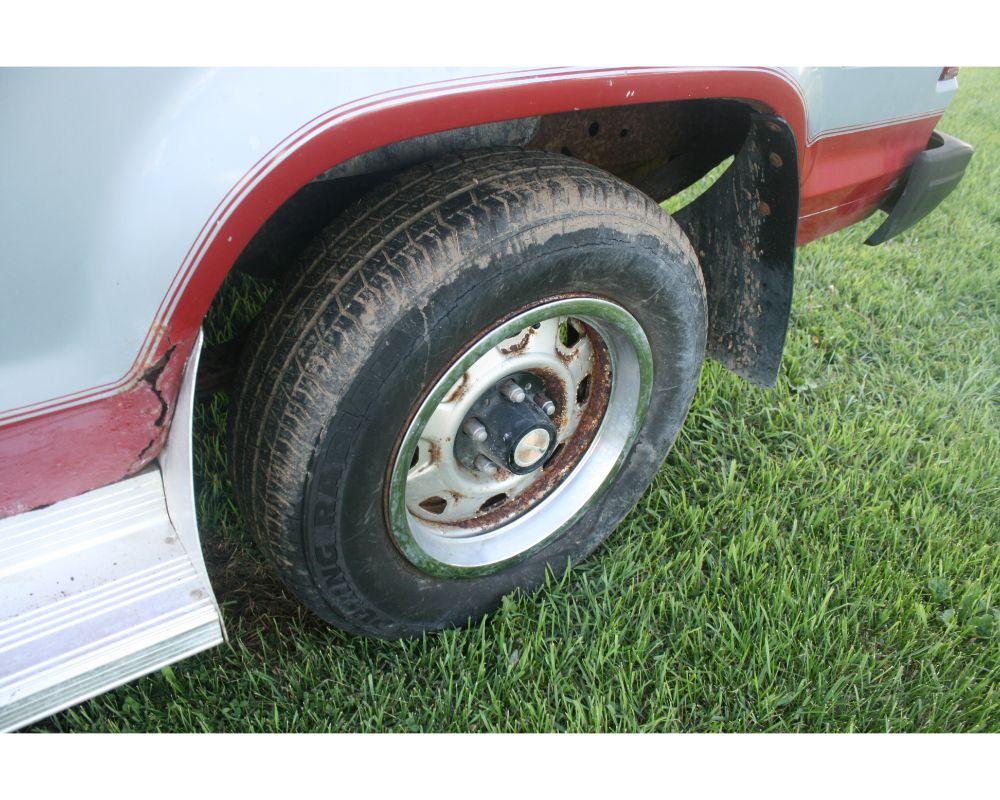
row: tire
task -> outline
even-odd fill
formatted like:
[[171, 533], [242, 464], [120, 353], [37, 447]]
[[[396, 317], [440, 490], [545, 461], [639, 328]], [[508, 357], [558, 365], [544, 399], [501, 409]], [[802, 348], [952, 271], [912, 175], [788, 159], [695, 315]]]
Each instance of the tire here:
[[[678, 226], [649, 197], [605, 172], [568, 157], [510, 149], [474, 152], [414, 168], [384, 183], [333, 222], [305, 252], [300, 263], [260, 316], [243, 353], [230, 413], [231, 462], [236, 500], [256, 541], [277, 574], [307, 607], [332, 624], [353, 633], [393, 639], [468, 623], [488, 613], [512, 589], [533, 590], [543, 583], [547, 569], [561, 571], [592, 553], [637, 501], [671, 447], [692, 402], [704, 354], [707, 319], [704, 282], [693, 250]], [[622, 308], [638, 323], [653, 359], [644, 385], [650, 400], [607, 480], [561, 527], [515, 557], [473, 569], [433, 570], [414, 558], [388, 509], [405, 442], [421, 401], [476, 338], [518, 313], [564, 298], [581, 298]], [[584, 325], [598, 349], [605, 340]]]

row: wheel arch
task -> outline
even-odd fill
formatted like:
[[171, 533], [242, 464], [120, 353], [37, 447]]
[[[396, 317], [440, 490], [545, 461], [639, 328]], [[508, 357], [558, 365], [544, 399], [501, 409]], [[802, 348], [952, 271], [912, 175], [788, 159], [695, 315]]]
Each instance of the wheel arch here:
[[[554, 143], [553, 131], [573, 116], [629, 114], [634, 118], [638, 107], [649, 109], [647, 121], [655, 123], [662, 108], [682, 109], [689, 118], [696, 105], [704, 120], [739, 107], [750, 119], [762, 114], [781, 120], [790, 137], [791, 161], [798, 161], [806, 127], [806, 106], [796, 83], [778, 69], [692, 69], [662, 69], [569, 72], [530, 77], [522, 75], [477, 80], [447, 88], [421, 87], [401, 97], [369, 100], [359, 109], [334, 109], [301, 129], [271, 151], [224, 199], [206, 225], [164, 302], [171, 310], [162, 328], [175, 340], [188, 337], [200, 324], [226, 275], [247, 255], [247, 247], [295, 195], [320, 180], [339, 179], [356, 180], [363, 189], [365, 175], [377, 174], [378, 165], [403, 166], [429, 151], [428, 142], [459, 144], [462, 137], [476, 144], [504, 143], [537, 146], [542, 150]], [[716, 159], [719, 152], [733, 143], [724, 136], [696, 159], [691, 172], [679, 181], [685, 186], [742, 145], [749, 122], [733, 148]], [[570, 147], [570, 153], [645, 187], [634, 175]], [[501, 142], [479, 135], [491, 127]], [[798, 200], [796, 183], [794, 199], [784, 186], [787, 205]]]
[[[123, 369], [119, 373], [107, 357], [102, 364], [106, 383], [71, 386], [72, 391], [5, 412], [0, 438], [2, 452], [29, 452], [30, 457], [7, 459], [12, 469], [0, 471], [10, 504], [0, 504], [0, 515], [28, 509], [118, 480], [157, 456], [176, 397], [176, 384], [156, 394], [148, 388], [163, 364], [182, 363], [220, 286], [249, 242], [282, 204], [317, 176], [363, 154], [404, 141], [471, 126], [596, 109], [688, 101], [738, 101], [757, 113], [768, 113], [787, 122], [801, 159], [805, 151], [806, 107], [799, 85], [782, 70], [765, 68], [626, 68], [589, 70], [560, 69], [452, 79], [355, 99], [319, 113], [257, 158], [256, 129], [273, 142], [282, 134], [277, 119], [299, 113], [303, 107], [324, 108], [319, 96], [285, 105], [281, 114], [267, 114], [266, 102], [281, 100], [284, 82], [298, 80], [295, 73], [165, 71], [136, 78], [118, 72], [80, 75], [86, 89], [60, 98], [118, 98], [127, 82], [138, 118], [121, 131], [122, 147], [110, 143], [101, 157], [111, 171], [114, 204], [95, 204], [101, 221], [115, 225], [81, 244], [95, 269], [71, 273], [129, 289], [133, 297], [107, 292], [109, 313], [125, 315], [128, 333], [101, 342]], [[47, 446], [59, 431], [84, 429], [93, 441], [92, 456], [81, 470], [62, 459], [63, 448]], [[181, 170], [178, 160], [209, 139], [213, 148]], [[86, 117], [92, 135], [104, 137], [104, 116]], [[119, 437], [113, 445], [103, 433], [110, 418]], [[305, 81], [316, 92], [328, 76], [324, 73]], [[217, 159], [234, 148], [243, 148], [224, 164]], [[176, 251], [177, 266], [169, 270], [165, 258]], [[150, 263], [143, 256], [152, 246], [158, 255]], [[345, 86], [323, 90], [344, 97]], [[147, 91], [151, 76], [158, 80], [156, 92]], [[203, 218], [197, 210], [217, 203]], [[162, 198], [180, 197], [176, 208]], [[33, 474], [44, 474], [45, 481], [33, 482]], [[370, 83], [386, 85], [390, 75]], [[20, 468], [29, 460], [33, 471]]]

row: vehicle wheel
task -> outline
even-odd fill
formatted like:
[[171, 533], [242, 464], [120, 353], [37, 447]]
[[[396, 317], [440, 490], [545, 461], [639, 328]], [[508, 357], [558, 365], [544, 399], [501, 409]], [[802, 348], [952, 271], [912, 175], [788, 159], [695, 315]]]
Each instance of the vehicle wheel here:
[[281, 578], [310, 609], [340, 628], [378, 637], [399, 637], [466, 623], [493, 609], [506, 592], [538, 588], [548, 567], [558, 572], [585, 557], [607, 536], [648, 485], [678, 433], [695, 391], [705, 348], [707, 301], [695, 253], [678, 227], [648, 196], [592, 166], [560, 156], [506, 149], [478, 152], [413, 169], [384, 184], [335, 221], [306, 253], [298, 269], [261, 315], [245, 351], [230, 412], [233, 474], [237, 500], [256, 539]]

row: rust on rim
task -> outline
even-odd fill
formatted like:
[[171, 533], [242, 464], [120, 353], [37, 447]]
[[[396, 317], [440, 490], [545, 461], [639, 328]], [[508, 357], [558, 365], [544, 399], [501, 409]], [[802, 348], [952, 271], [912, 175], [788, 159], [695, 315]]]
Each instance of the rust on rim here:
[[[388, 471], [385, 493], [387, 521], [394, 543], [413, 564], [435, 574], [460, 576], [492, 571], [501, 564], [528, 554], [558, 533], [601, 494], [621, 466], [648, 408], [653, 359], [639, 323], [623, 308], [602, 298], [576, 295], [554, 297], [510, 315], [472, 340], [437, 376], [414, 405]], [[473, 440], [466, 431], [488, 427], [489, 435]], [[510, 392], [517, 380], [526, 391]], [[497, 459], [517, 466], [506, 469]]]

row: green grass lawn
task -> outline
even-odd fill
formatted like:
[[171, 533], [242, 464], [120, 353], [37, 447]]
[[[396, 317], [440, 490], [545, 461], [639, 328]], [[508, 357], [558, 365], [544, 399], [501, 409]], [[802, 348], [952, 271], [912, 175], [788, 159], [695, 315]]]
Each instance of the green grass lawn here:
[[[232, 641], [43, 722], [41, 729], [120, 731], [946, 731], [1000, 730], [1000, 74], [1000, 70], [966, 70], [959, 95], [940, 126], [978, 148], [965, 180], [939, 210], [902, 237], [876, 249], [861, 244], [878, 221], [874, 219], [800, 250], [792, 320], [779, 383], [774, 390], [758, 391], [709, 361], [686, 426], [653, 486], [593, 559], [530, 597], [516, 595], [475, 628], [391, 643], [354, 638], [330, 629], [299, 608], [262, 567], [233, 507], [225, 462], [225, 396], [198, 408], [197, 488], [204, 545]], [[254, 305], [244, 297], [235, 315]], [[213, 320], [211, 334], [231, 320]]]

